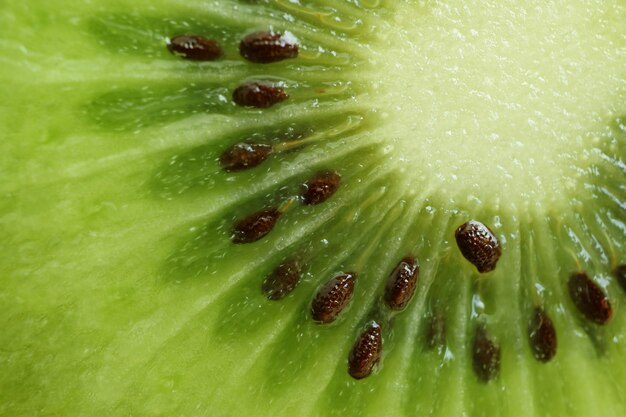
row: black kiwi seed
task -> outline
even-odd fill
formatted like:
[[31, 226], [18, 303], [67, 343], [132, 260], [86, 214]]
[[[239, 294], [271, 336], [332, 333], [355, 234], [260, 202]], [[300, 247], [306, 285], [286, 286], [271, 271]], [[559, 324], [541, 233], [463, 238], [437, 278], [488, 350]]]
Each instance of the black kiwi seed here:
[[242, 243], [252, 243], [266, 236], [273, 228], [281, 214], [281, 212], [276, 208], [271, 208], [256, 212], [237, 222], [234, 226], [231, 239], [233, 243], [241, 244]]
[[445, 318], [441, 311], [437, 310], [428, 317], [427, 323], [425, 327], [426, 335], [425, 334], [426, 347], [429, 349], [440, 348], [445, 346], [446, 342], [446, 323]]
[[485, 225], [475, 220], [471, 220], [458, 227], [455, 233], [456, 242], [463, 256], [475, 266], [480, 273], [492, 271], [496, 266], [496, 264], [501, 255], [501, 246], [495, 234]]
[[359, 336], [354, 345], [349, 355], [348, 366], [349, 374], [356, 379], [361, 379], [370, 375], [375, 365], [379, 362], [382, 351], [382, 340], [381, 325], [374, 321], [367, 325], [367, 327]]
[[476, 327], [472, 351], [473, 367], [475, 372], [481, 382], [487, 382], [495, 378], [499, 375], [500, 363], [500, 347], [492, 341], [483, 325], [479, 325]]
[[534, 356], [538, 361], [547, 362], [551, 360], [556, 353], [557, 345], [557, 337], [556, 330], [552, 321], [545, 311], [542, 307], [535, 307], [532, 314], [529, 325], [529, 336], [530, 346]]
[[325, 324], [333, 322], [348, 304], [352, 297], [355, 285], [356, 274], [351, 272], [338, 274], [323, 285], [317, 293], [312, 303], [311, 309], [312, 317], [315, 321]]
[[262, 285], [262, 290], [268, 299], [273, 300], [278, 300], [283, 298], [291, 292], [297, 285], [302, 275], [303, 269], [303, 265], [301, 261], [297, 260], [291, 260], [282, 263], [271, 272], [265, 279]]
[[201, 61], [210, 61], [218, 59], [223, 55], [223, 51], [217, 41], [196, 35], [180, 35], [169, 39], [167, 46], [170, 52], [183, 58], [188, 60]]
[[568, 282], [569, 292], [572, 300], [577, 309], [590, 321], [597, 324], [602, 325], [606, 324], [612, 316], [612, 308], [609, 299], [598, 285], [593, 281], [589, 277], [585, 272], [577, 272], [572, 274]]
[[237, 105], [261, 108], [267, 108], [272, 106], [287, 99], [288, 96], [283, 87], [264, 82], [247, 82], [236, 88], [233, 92], [233, 100]]
[[626, 264], [622, 264], [618, 266], [613, 270], [613, 274], [624, 291], [626, 291]]
[[290, 39], [279, 33], [268, 31], [257, 32], [247, 35], [240, 43], [239, 48], [241, 56], [250, 61], [256, 63], [271, 63], [291, 58], [297, 57], [299, 48], [294, 39]]
[[390, 309], [398, 311], [404, 309], [410, 301], [414, 294], [419, 276], [419, 266], [416, 258], [408, 256], [402, 259], [389, 276], [385, 290], [385, 294], [384, 298], [386, 303]]
[[272, 146], [265, 144], [243, 142], [236, 144], [224, 151], [220, 157], [220, 166], [226, 171], [239, 171], [254, 167], [260, 164], [268, 158], [272, 151]]
[[317, 173], [304, 184], [301, 196], [304, 204], [309, 205], [314, 205], [319, 204], [325, 201], [335, 193], [339, 187], [341, 178], [337, 172], [333, 171], [321, 171]]

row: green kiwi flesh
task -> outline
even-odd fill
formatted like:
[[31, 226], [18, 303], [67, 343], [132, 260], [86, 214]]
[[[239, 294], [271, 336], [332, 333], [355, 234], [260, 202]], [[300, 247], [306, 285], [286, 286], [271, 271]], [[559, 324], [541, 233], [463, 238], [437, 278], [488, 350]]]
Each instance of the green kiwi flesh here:
[[[626, 315], [623, 310], [626, 294], [626, 48], [624, 33], [626, 6], [622, 0], [525, 1], [410, 1], [358, 0], [76, 1], [71, 4], [55, 1], [7, 3], [0, 14], [0, 152], [0, 243], [0, 416], [283, 416], [626, 415]], [[350, 295], [327, 323], [312, 319], [312, 301], [330, 279], [352, 275]], [[240, 53], [243, 38], [266, 30], [298, 41], [272, 58]], [[462, 252], [454, 231], [474, 219], [488, 229], [499, 252]], [[171, 49], [172, 38], [202, 35], [216, 51], [207, 59], [188, 59]], [[250, 82], [262, 82], [282, 90], [249, 102], [233, 100], [233, 92]], [[265, 153], [224, 166], [225, 156], [241, 143], [254, 144]], [[410, 296], [390, 308], [385, 289], [403, 280], [411, 283]], [[244, 221], [265, 210], [274, 216], [262, 232]], [[408, 258], [410, 273], [398, 275], [399, 264]], [[489, 268], [473, 261], [488, 257]], [[348, 362], [357, 356], [365, 368]], [[274, 283], [287, 273], [289, 282]]]

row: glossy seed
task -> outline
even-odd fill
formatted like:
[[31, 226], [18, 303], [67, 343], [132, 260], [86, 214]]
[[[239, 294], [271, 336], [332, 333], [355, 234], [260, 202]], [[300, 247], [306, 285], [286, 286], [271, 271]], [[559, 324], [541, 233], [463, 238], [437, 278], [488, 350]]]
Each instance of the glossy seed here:
[[325, 324], [333, 322], [348, 304], [352, 297], [355, 285], [356, 273], [348, 272], [337, 275], [327, 282], [317, 293], [312, 303], [311, 309], [312, 317], [315, 321]]
[[283, 87], [264, 82], [248, 82], [237, 87], [233, 92], [233, 100], [237, 105], [260, 108], [268, 108], [287, 99], [288, 97]]
[[260, 164], [268, 158], [272, 151], [272, 146], [265, 144], [243, 142], [236, 144], [224, 151], [220, 157], [220, 164], [223, 170], [231, 172], [234, 171], [240, 171], [254, 167]]
[[339, 187], [341, 178], [337, 172], [333, 171], [321, 171], [317, 173], [305, 183], [303, 184], [301, 197], [304, 204], [309, 205], [314, 205], [319, 204], [325, 201], [335, 193]]
[[483, 382], [487, 382], [495, 378], [499, 375], [500, 363], [500, 347], [491, 340], [485, 328], [480, 324], [476, 329], [473, 344], [472, 354], [473, 356], [473, 368], [478, 378]]
[[379, 362], [382, 351], [382, 338], [381, 327], [377, 322], [373, 321], [367, 327], [359, 336], [354, 345], [349, 355], [348, 367], [349, 373], [354, 379], [361, 379], [370, 375], [375, 365]]
[[612, 316], [612, 308], [608, 298], [597, 284], [589, 278], [585, 272], [578, 272], [572, 274], [568, 283], [569, 291], [572, 300], [577, 309], [590, 321], [597, 324], [602, 325], [606, 324]]
[[235, 224], [231, 238], [233, 242], [238, 244], [245, 243], [252, 243], [266, 236], [273, 228], [281, 214], [279, 210], [275, 208], [270, 208], [256, 212], [241, 220]]
[[263, 32], [257, 32], [247, 35], [240, 43], [239, 48], [241, 56], [252, 62], [266, 64], [297, 57], [298, 53], [297, 39], [290, 33], [286, 31], [284, 35], [279, 33], [268, 31]]
[[414, 295], [419, 275], [419, 266], [416, 258], [412, 257], [406, 257], [402, 259], [389, 276], [385, 290], [385, 294], [384, 298], [386, 303], [390, 309], [398, 311], [404, 309], [408, 304]]
[[613, 274], [624, 291], [626, 292], [626, 264], [623, 264], [618, 266], [614, 269]]
[[271, 272], [264, 280], [262, 286], [262, 290], [268, 299], [273, 300], [278, 300], [283, 298], [294, 290], [302, 275], [303, 269], [303, 264], [298, 260], [291, 260], [282, 263]]
[[496, 266], [496, 264], [501, 255], [501, 246], [495, 234], [485, 225], [477, 221], [471, 220], [457, 228], [455, 235], [456, 241], [459, 248], [464, 257], [474, 265], [480, 273], [492, 271]]
[[223, 54], [222, 48], [220, 46], [215, 40], [196, 35], [180, 35], [169, 39], [167, 46], [170, 52], [183, 58], [188, 60], [201, 61], [211, 61], [220, 58]]
[[430, 315], [427, 320], [426, 331], [426, 346], [428, 349], [443, 348], [446, 344], [446, 323], [445, 318], [441, 312], [437, 311]]
[[557, 345], [557, 339], [556, 330], [552, 321], [542, 307], [535, 307], [530, 320], [529, 327], [529, 337], [530, 345], [533, 355], [538, 361], [547, 362], [551, 360], [556, 353]]

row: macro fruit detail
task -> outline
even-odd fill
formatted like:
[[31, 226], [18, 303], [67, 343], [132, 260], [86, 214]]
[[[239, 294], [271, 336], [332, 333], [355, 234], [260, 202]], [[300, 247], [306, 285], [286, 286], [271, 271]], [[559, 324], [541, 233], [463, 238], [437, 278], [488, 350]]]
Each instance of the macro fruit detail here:
[[5, 102], [0, 114], [2, 240], [0, 307], [0, 416], [168, 415], [201, 416], [456, 416], [626, 415], [622, 381], [626, 381], [626, 175], [625, 4], [623, 0], [419, 1], [356, 0], [76, 1], [71, 6], [52, 1], [8, 3], [0, 14], [0, 91]]

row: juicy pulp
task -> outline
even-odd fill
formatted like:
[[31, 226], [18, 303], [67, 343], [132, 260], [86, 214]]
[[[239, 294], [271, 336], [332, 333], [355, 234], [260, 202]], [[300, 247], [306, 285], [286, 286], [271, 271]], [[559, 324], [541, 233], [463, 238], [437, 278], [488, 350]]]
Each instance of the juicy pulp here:
[[516, 1], [447, 3], [399, 2], [388, 19], [383, 19], [373, 28], [378, 38], [372, 49], [370, 82], [373, 86], [372, 99], [378, 106], [385, 124], [385, 136], [396, 152], [395, 160], [410, 188], [421, 189], [426, 184], [446, 205], [451, 200], [464, 204], [474, 199], [476, 205], [499, 206], [501, 210], [530, 210], [542, 213], [563, 208], [577, 195], [587, 170], [599, 161], [599, 156], [589, 150], [606, 143], [605, 121], [619, 116], [624, 104], [624, 63], [623, 20], [623, 2], [614, 1], [556, 1], [544, 4], [521, 4]]
[[[623, 1], [493, 2], [453, 1], [417, 2], [335, 1], [73, 1], [7, 3], [0, 14], [0, 137], [0, 223], [3, 254], [0, 258], [0, 416], [119, 416], [348, 415], [626, 415], [623, 294], [608, 274], [615, 262], [625, 262], [624, 130], [615, 117], [624, 114]], [[389, 272], [409, 253], [420, 258], [420, 284], [411, 305], [393, 318], [393, 331], [384, 335], [383, 357], [374, 374], [358, 383], [347, 375], [347, 358], [355, 338], [380, 300]], [[252, 245], [231, 246], [228, 234], [235, 219], [295, 194], [302, 182], [319, 169], [340, 169], [343, 187], [326, 203], [313, 207], [293, 206], [268, 237]], [[453, 247], [453, 229], [474, 216], [488, 224], [503, 242], [503, 254], [494, 273], [476, 285], [474, 270]], [[281, 143], [295, 131], [321, 138], [303, 148], [275, 156], [248, 173], [222, 173], [216, 160], [225, 148], [246, 138]], [[581, 269], [597, 279], [614, 303], [615, 316], [607, 327], [591, 328], [575, 316], [564, 285], [570, 272]], [[249, 32], [269, 27], [293, 32], [302, 44], [300, 58], [266, 66], [252, 66], [237, 55], [238, 41]], [[310, 320], [310, 300], [318, 286], [337, 272], [360, 269], [353, 302], [332, 327], [321, 327]], [[238, 108], [228, 96], [242, 80], [262, 77], [286, 81], [292, 100], [265, 111]], [[279, 302], [268, 302], [259, 289], [265, 275], [292, 253], [314, 254], [308, 273], [292, 294]], [[503, 349], [499, 379], [483, 385], [472, 374], [470, 342], [477, 321], [484, 319]], [[557, 328], [560, 348], [549, 364], [535, 362], [526, 339], [526, 324], [537, 300], [546, 306]], [[219, 40], [225, 52], [224, 60], [201, 64], [185, 62], [166, 51], [166, 37], [193, 31]], [[447, 344], [443, 350], [424, 350], [425, 319], [437, 307], [446, 314]], [[534, 158], [538, 168], [524, 171], [510, 159], [517, 145], [503, 140], [492, 146], [491, 134], [519, 136], [533, 116], [536, 130], [519, 156], [521, 163]], [[571, 49], [555, 38], [554, 55], [570, 65], [563, 75], [546, 56], [534, 57], [533, 39], [545, 51], [551, 34], [572, 39]], [[445, 134], [466, 124], [475, 167]], [[395, 77], [394, 65], [444, 68], [436, 74], [421, 73], [416, 84], [407, 72]], [[408, 133], [422, 120], [425, 145], [417, 148]], [[550, 84], [533, 94], [524, 70]], [[514, 178], [505, 182], [491, 159], [503, 156], [508, 162], [503, 167]], [[442, 107], [450, 107], [460, 126], [438, 120]], [[510, 100], [529, 111], [504, 115], [501, 106]], [[550, 126], [556, 128], [545, 153], [536, 153]], [[508, 41], [518, 48], [486, 48], [492, 40]], [[405, 44], [420, 51], [416, 62], [400, 49]], [[457, 65], [459, 86], [444, 82]], [[434, 139], [439, 133], [447, 142], [445, 152]], [[498, 122], [489, 120], [492, 105], [499, 113]], [[398, 37], [387, 46], [386, 31]], [[482, 75], [494, 71], [490, 86]], [[568, 86], [566, 95], [549, 94]], [[572, 148], [561, 142], [574, 136]]]

